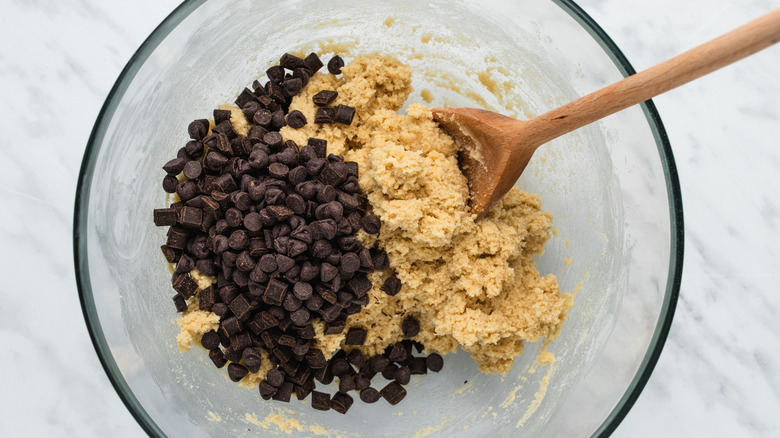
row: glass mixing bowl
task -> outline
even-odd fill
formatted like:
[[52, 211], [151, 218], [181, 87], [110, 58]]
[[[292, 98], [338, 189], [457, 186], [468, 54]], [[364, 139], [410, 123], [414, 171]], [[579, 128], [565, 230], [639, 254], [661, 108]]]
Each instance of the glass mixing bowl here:
[[75, 262], [84, 315], [96, 349], [113, 386], [142, 427], [153, 436], [248, 436], [284, 434], [269, 415], [287, 422], [295, 435], [392, 436], [466, 435], [471, 436], [578, 436], [610, 434], [627, 413], [649, 377], [668, 332], [680, 284], [683, 238], [681, 198], [671, 150], [655, 108], [650, 101], [557, 139], [539, 150], [517, 185], [541, 196], [544, 208], [554, 214], [555, 234], [538, 260], [540, 272], [557, 274], [562, 291], [578, 293], [559, 337], [546, 348], [556, 356], [553, 364], [536, 360], [542, 345], [530, 343], [508, 376], [482, 375], [467, 353], [447, 355], [443, 372], [412, 380], [408, 396], [400, 405], [356, 403], [347, 415], [312, 410], [307, 402], [273, 403], [262, 401], [257, 392], [239, 388], [211, 364], [203, 350], [179, 353], [169, 271], [159, 249], [166, 232], [152, 223], [152, 209], [166, 205], [161, 166], [186, 142], [188, 121], [208, 116], [217, 104], [230, 102], [285, 51], [316, 51], [326, 60], [335, 52], [348, 58], [375, 51], [394, 54], [413, 68], [415, 91], [408, 102], [481, 107], [528, 119], [634, 72], [617, 47], [583, 11], [570, 1], [356, 1], [192, 1], [183, 2], [154, 32], [132, 58], [114, 86], [98, 118], [85, 153], [77, 190], [74, 230]]

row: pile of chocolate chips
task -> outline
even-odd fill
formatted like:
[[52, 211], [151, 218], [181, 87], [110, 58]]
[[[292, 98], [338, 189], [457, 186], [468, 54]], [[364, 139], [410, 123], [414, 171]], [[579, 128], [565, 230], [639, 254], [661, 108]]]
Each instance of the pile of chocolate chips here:
[[[217, 278], [216, 284], [199, 292], [199, 309], [212, 311], [220, 317], [218, 330], [204, 334], [201, 343], [217, 368], [227, 365], [229, 378], [236, 382], [261, 368], [260, 348], [266, 350], [274, 367], [259, 387], [262, 398], [289, 402], [292, 392], [302, 401], [316, 388], [315, 379], [328, 385], [336, 374], [340, 379], [339, 392], [332, 397], [315, 391], [311, 406], [319, 409], [331, 408], [345, 414], [353, 400], [346, 392], [358, 389], [364, 402], [376, 402], [379, 393], [394, 405], [404, 397], [409, 375], [441, 370], [441, 356], [412, 357], [410, 340], [389, 347], [385, 354], [367, 360], [355, 350], [348, 356], [342, 351], [327, 361], [322, 351], [312, 347], [314, 319], [326, 321], [325, 334], [336, 334], [344, 331], [347, 316], [359, 312], [368, 302], [368, 291], [373, 287], [365, 274], [389, 268], [387, 254], [381, 249], [363, 247], [354, 234], [361, 229], [372, 235], [380, 231], [379, 218], [365, 213], [369, 201], [359, 192], [357, 162], [345, 162], [342, 156], [328, 154], [326, 140], [312, 138], [302, 147], [278, 133], [285, 124], [297, 129], [308, 123], [302, 112], [288, 111], [291, 100], [324, 64], [314, 52], [304, 59], [286, 53], [267, 73], [269, 80], [264, 86], [255, 80], [252, 90], [245, 88], [235, 101], [252, 126], [246, 136], [238, 136], [232, 128], [230, 110], [215, 110], [212, 130], [207, 119], [195, 120], [187, 127], [191, 140], [165, 166], [164, 191], [177, 194], [180, 200], [169, 207], [154, 210], [154, 224], [169, 227], [167, 242], [160, 248], [168, 261], [176, 265], [172, 280], [175, 308], [182, 313], [198, 288], [190, 273], [193, 269]], [[355, 109], [339, 104], [331, 119], [314, 123], [352, 123]], [[346, 345], [363, 345], [367, 331], [355, 327], [346, 334]], [[370, 378], [379, 373], [395, 380], [380, 391], [370, 387]], [[336, 97], [335, 91], [323, 90], [314, 101], [324, 108]], [[401, 286], [394, 276], [385, 281], [384, 291], [394, 295]], [[331, 74], [338, 74], [344, 63], [336, 56], [327, 64]], [[417, 322], [407, 319], [402, 329], [411, 338]]]

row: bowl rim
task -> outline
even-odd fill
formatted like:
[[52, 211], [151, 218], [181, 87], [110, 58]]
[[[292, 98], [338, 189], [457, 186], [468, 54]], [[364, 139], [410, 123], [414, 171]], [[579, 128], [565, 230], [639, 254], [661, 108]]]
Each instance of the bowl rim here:
[[[76, 280], [82, 311], [91, 340], [101, 364], [109, 380], [127, 409], [146, 433], [151, 436], [162, 437], [166, 436], [139, 402], [119, 369], [104, 336], [94, 304], [88, 266], [86, 229], [90, 187], [99, 146], [119, 101], [139, 69], [164, 38], [193, 11], [207, 0], [183, 0], [153, 31], [138, 48], [120, 73], [99, 112], [87, 143], [79, 173], [75, 197], [73, 228], [73, 245]], [[592, 436], [603, 437], [611, 435], [629, 412], [647, 383], [661, 354], [671, 326], [679, 294], [683, 266], [684, 234], [683, 208], [679, 178], [669, 139], [652, 99], [640, 104], [655, 138], [664, 171], [670, 208], [670, 260], [664, 300], [658, 320], [648, 348], [636, 374], [617, 403]], [[585, 29], [608, 55], [624, 77], [637, 73], [620, 49], [599, 25], [579, 6], [572, 0], [551, 0]]]

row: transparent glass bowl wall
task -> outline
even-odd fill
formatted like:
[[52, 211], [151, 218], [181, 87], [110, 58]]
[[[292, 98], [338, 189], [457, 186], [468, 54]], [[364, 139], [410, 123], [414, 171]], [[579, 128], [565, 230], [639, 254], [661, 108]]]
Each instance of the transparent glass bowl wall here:
[[374, 52], [393, 54], [413, 67], [415, 91], [409, 102], [423, 102], [421, 91], [430, 90], [432, 105], [479, 106], [527, 119], [621, 78], [630, 68], [616, 49], [574, 4], [543, 1], [431, 2], [196, 1], [183, 4], [154, 33], [129, 64], [106, 103], [86, 153], [77, 196], [75, 234], [77, 273], [87, 322], [103, 364], [123, 400], [145, 429], [154, 435], [207, 436], [282, 434], [275, 425], [266, 429], [254, 422], [274, 412], [298, 419], [310, 436], [312, 424], [350, 436], [408, 436], [419, 433], [578, 436], [610, 432], [627, 412], [652, 369], [670, 323], [679, 284], [682, 249], [682, 214], [672, 158], [656, 113], [646, 107], [635, 107], [554, 141], [539, 151], [517, 185], [542, 197], [543, 208], [554, 213], [557, 233], [538, 260], [541, 273], [557, 274], [562, 290], [578, 294], [559, 338], [548, 346], [557, 361], [543, 366], [535, 363], [540, 344], [529, 344], [508, 376], [482, 375], [467, 354], [447, 355], [443, 372], [412, 380], [408, 397], [399, 406], [355, 404], [347, 416], [313, 411], [305, 401], [285, 405], [263, 402], [256, 392], [238, 388], [199, 351], [183, 354], [176, 349], [176, 328], [168, 270], [158, 248], [166, 234], [152, 224], [151, 209], [167, 204], [160, 185], [163, 164], [187, 141], [186, 127], [191, 119], [209, 117], [215, 105], [230, 102], [286, 50], [317, 51], [326, 61], [332, 53], [342, 53], [348, 61], [355, 55]]

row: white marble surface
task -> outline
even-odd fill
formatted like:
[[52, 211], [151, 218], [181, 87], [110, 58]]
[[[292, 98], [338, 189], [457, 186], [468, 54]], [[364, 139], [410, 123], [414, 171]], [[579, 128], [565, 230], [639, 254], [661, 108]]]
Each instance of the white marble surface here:
[[[115, 394], [98, 361], [83, 322], [73, 272], [71, 232], [75, 186], [83, 151], [97, 113], [119, 72], [146, 36], [178, 4], [177, 0], [79, 1], [2, 0], [0, 27], [0, 118], [6, 127], [0, 163], [0, 228], [2, 283], [0, 287], [0, 338], [3, 346], [0, 361], [0, 436], [143, 436], [143, 432]], [[655, 100], [675, 151], [683, 191], [686, 231], [686, 250], [682, 289], [671, 333], [654, 373], [632, 410], [615, 432], [617, 437], [694, 436], [780, 437], [780, 295], [777, 288], [780, 273], [780, 45]], [[580, 3], [612, 37], [637, 69], [645, 68], [777, 7], [778, 1], [692, 0], [585, 0]]]

